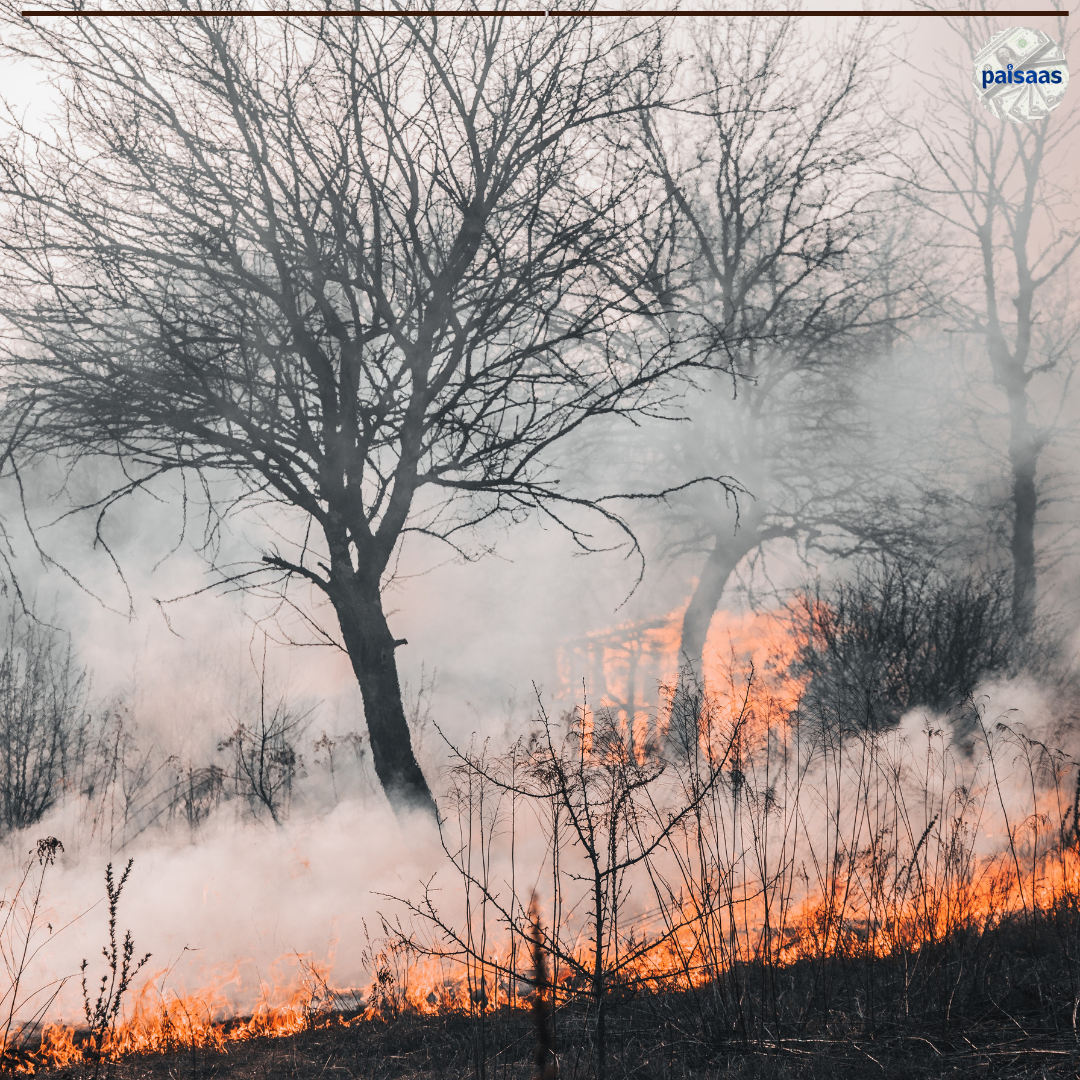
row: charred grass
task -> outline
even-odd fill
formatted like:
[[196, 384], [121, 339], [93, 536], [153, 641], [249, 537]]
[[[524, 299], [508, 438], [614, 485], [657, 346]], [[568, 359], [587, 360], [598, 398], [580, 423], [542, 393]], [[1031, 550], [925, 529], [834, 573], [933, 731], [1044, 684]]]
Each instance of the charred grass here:
[[[648, 1080], [814, 1077], [1072, 1077], [1080, 1075], [1077, 944], [1080, 939], [1080, 911], [1070, 906], [1026, 918], [1005, 919], [992, 928], [954, 932], [948, 939], [906, 954], [801, 960], [779, 968], [750, 963], [728, 972], [720, 981], [681, 991], [628, 986], [613, 987], [606, 1001], [607, 1080], [632, 1077]], [[251, 1038], [220, 1051], [180, 1047], [163, 1054], [127, 1056], [108, 1065], [113, 1080], [328, 1080], [390, 1080], [456, 1077], [484, 1080], [522, 1080], [536, 1076], [537, 1027], [529, 1009], [505, 1007], [425, 1014], [410, 1009], [372, 1019], [340, 1014], [313, 1016], [309, 1029], [289, 1036]], [[559, 1078], [589, 1080], [597, 1076], [595, 1006], [580, 997], [563, 1003], [554, 1015]], [[82, 1080], [89, 1070], [84, 1064], [49, 1071], [58, 1080]]]
[[[684, 995], [670, 995], [652, 1001], [613, 1006], [609, 1027], [609, 1076], [651, 1080], [873, 1076], [907, 1078], [1003, 1076], [1008, 1077], [1072, 1077], [1080, 1075], [1080, 1048], [1070, 1030], [1051, 1030], [1028, 1022], [1021, 1031], [1008, 1019], [988, 1017], [981, 1023], [957, 1023], [944, 1030], [932, 1026], [922, 1034], [908, 1025], [882, 1023], [868, 1030], [855, 1021], [850, 1035], [808, 1035], [780, 1040], [780, 1046], [710, 1039]], [[412, 1015], [385, 1022], [366, 1021], [354, 1026], [326, 1026], [284, 1037], [262, 1037], [232, 1045], [227, 1052], [177, 1050], [164, 1054], [129, 1056], [111, 1064], [109, 1075], [117, 1080], [318, 1080], [346, 1077], [355, 1080], [392, 1080], [451, 1077], [520, 1080], [534, 1076], [532, 1032], [528, 1014], [503, 1008], [486, 1019], [485, 1069], [478, 1068], [477, 1023], [467, 1016]], [[567, 1030], [560, 1058], [563, 1077], [585, 1078], [593, 1075], [586, 1017], [580, 1014], [563, 1016]], [[86, 1077], [85, 1065], [48, 1071], [60, 1080]]]

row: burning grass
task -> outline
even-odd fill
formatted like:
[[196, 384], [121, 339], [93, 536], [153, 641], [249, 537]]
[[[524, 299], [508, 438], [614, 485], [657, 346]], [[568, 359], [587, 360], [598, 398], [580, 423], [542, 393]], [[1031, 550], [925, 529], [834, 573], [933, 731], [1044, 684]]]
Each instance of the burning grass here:
[[[920, 1009], [909, 1015], [886, 1009], [885, 989], [900, 973], [879, 961], [875, 973], [882, 992], [873, 1021], [865, 1013], [866, 970], [832, 961], [824, 972], [808, 964], [792, 965], [785, 974], [791, 999], [809, 1000], [821, 992], [822, 978], [832, 980], [829, 1022], [819, 1013], [778, 1043], [751, 1031], [746, 1038], [727, 1038], [717, 1031], [712, 986], [689, 991], [649, 992], [628, 989], [613, 993], [608, 1005], [608, 1070], [612, 1075], [654, 1078], [887, 1076], [898, 1078], [994, 1075], [1018, 1077], [1075, 1076], [1080, 1053], [1070, 1022], [1072, 998], [1063, 985], [1044, 986], [1044, 1000], [1036, 1004], [1029, 930], [1020, 927], [1021, 940], [985, 942], [988, 954], [998, 952], [999, 966], [992, 981], [1008, 966], [1015, 985], [995, 1002], [965, 998], [946, 1019], [935, 1001], [920, 999]], [[431, 1012], [405, 1007], [394, 1015], [312, 1017], [298, 1030], [271, 1036], [251, 1033], [216, 1043], [179, 1043], [122, 1057], [108, 1067], [115, 1080], [216, 1076], [247, 1080], [283, 1077], [312, 1080], [336, 1074], [375, 1080], [456, 1076], [492, 1079], [536, 1077], [537, 1029], [532, 1011], [504, 1006]], [[586, 1078], [595, 1071], [595, 1013], [581, 996], [564, 1001], [552, 1018], [561, 1076]], [[74, 1059], [53, 1068], [58, 1077], [86, 1077], [87, 1064]], [[739, 974], [752, 995], [766, 974], [750, 967]], [[1048, 1023], [1047, 1003], [1056, 994], [1058, 1024]], [[1054, 940], [1059, 928], [1044, 927]]]
[[1071, 754], [1023, 725], [987, 715], [986, 702], [968, 698], [935, 724], [917, 717], [884, 729], [821, 695], [800, 698], [786, 669], [731, 668], [708, 688], [685, 676], [672, 681], [657, 721], [644, 730], [618, 709], [581, 707], [554, 719], [541, 706], [534, 729], [502, 754], [482, 745], [453, 751], [441, 826], [448, 882], [429, 882], [418, 895], [387, 899], [380, 941], [366, 956], [372, 983], [361, 993], [334, 990], [330, 970], [303, 958], [294, 981], [266, 987], [250, 1016], [233, 1016], [219, 987], [179, 997], [150, 982], [94, 1043], [91, 1032], [47, 1026], [31, 1051], [27, 1029], [9, 1029], [6, 1062], [12, 1070], [129, 1075], [311, 1075], [339, 1070], [366, 1077], [467, 1075], [568, 1077], [862, 1075], [1073, 1075], [1080, 1058], [1080, 773]]

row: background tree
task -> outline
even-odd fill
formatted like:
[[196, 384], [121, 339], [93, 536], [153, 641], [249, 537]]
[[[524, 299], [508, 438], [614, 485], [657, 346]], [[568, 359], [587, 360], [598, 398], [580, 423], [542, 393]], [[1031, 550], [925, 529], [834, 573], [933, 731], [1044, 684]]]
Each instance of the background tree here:
[[6, 834], [35, 824], [59, 801], [65, 782], [79, 763], [88, 724], [86, 672], [78, 668], [69, 646], [55, 629], [13, 608], [6, 618], [0, 662], [0, 826]]
[[[944, 716], [972, 697], [982, 679], [1008, 672], [1015, 647], [1006, 576], [1002, 571], [951, 573], [922, 559], [883, 558], [858, 561], [846, 578], [823, 584], [820, 580], [795, 595], [790, 603], [791, 639], [798, 644], [791, 674], [807, 678], [799, 703], [805, 717], [833, 725], [848, 725], [861, 730], [884, 730], [896, 725], [907, 711], [924, 706]], [[1044, 668], [1041, 683], [1052, 685]]]
[[593, 417], [655, 411], [660, 382], [692, 361], [659, 333], [626, 243], [638, 216], [658, 213], [645, 176], [618, 169], [620, 139], [596, 140], [597, 129], [649, 106], [661, 76], [658, 25], [639, 21], [385, 18], [262, 21], [221, 18], [130, 20], [75, 18], [20, 21], [9, 6], [10, 51], [45, 63], [63, 100], [60, 120], [42, 132], [11, 119], [2, 168], [2, 286], [9, 424], [23, 456], [57, 455], [69, 464], [101, 456], [122, 461], [126, 478], [103, 497], [79, 504], [102, 518], [116, 501], [169, 473], [198, 474], [212, 511], [225, 513], [211, 482], [223, 474], [239, 484], [228, 506], [272, 503], [290, 512], [257, 572], [230, 576], [244, 585], [305, 581], [332, 604], [343, 645], [361, 688], [376, 775], [395, 806], [434, 806], [410, 742], [390, 628], [381, 598], [402, 538], [411, 533], [437, 538], [465, 553], [471, 527], [539, 511], [572, 528], [564, 511], [584, 505], [618, 521], [600, 502], [564, 493], [550, 464], [553, 447]]
[[[699, 666], [710, 621], [738, 564], [771, 542], [785, 538], [808, 550], [844, 555], [910, 542], [913, 520], [895, 495], [895, 464], [871, 453], [872, 431], [881, 422], [860, 396], [873, 360], [889, 351], [904, 321], [916, 313], [912, 288], [922, 268], [912, 238], [882, 175], [889, 149], [874, 130], [876, 78], [880, 42], [864, 20], [828, 42], [804, 20], [728, 18], [703, 20], [682, 108], [642, 114], [644, 155], [673, 200], [675, 216], [667, 249], [657, 261], [656, 281], [670, 311], [689, 310], [699, 319], [692, 332], [721, 373], [705, 377], [687, 423], [665, 437], [665, 457], [679, 475], [720, 460], [749, 492], [737, 505], [722, 492], [694, 491], [672, 501], [667, 547], [672, 554], [706, 555], [682, 623], [680, 654]], [[924, 505], [908, 491], [909, 505]]]
[[219, 744], [218, 750], [228, 752], [232, 758], [231, 771], [235, 794], [245, 799], [252, 814], [257, 816], [264, 810], [268, 812], [275, 825], [282, 825], [290, 809], [294, 780], [305, 775], [303, 757], [297, 752], [297, 744], [308, 726], [308, 716], [293, 711], [283, 695], [275, 703], [268, 700], [264, 653], [260, 684], [257, 714], [249, 722], [239, 721], [229, 737]]
[[[1016, 123], [995, 118], [978, 102], [965, 68], [953, 83], [943, 82], [941, 104], [932, 123], [921, 125], [912, 133], [925, 151], [924, 170], [910, 175], [907, 191], [920, 213], [937, 222], [937, 244], [951, 255], [953, 284], [945, 299], [952, 327], [965, 337], [979, 341], [989, 361], [993, 384], [1004, 396], [1006, 408], [1013, 624], [1021, 639], [1030, 636], [1035, 624], [1037, 601], [1037, 522], [1048, 493], [1038, 468], [1045, 448], [1064, 434], [1070, 417], [1063, 410], [1076, 358], [1078, 323], [1067, 314], [1067, 277], [1080, 245], [1080, 226], [1072, 188], [1059, 184], [1060, 169], [1080, 127], [1080, 113], [1067, 102], [1037, 123]], [[950, 21], [950, 28], [972, 57], [1003, 26], [991, 17]], [[1067, 48], [1065, 17], [1057, 19], [1056, 40]], [[982, 448], [996, 440], [982, 434]]]

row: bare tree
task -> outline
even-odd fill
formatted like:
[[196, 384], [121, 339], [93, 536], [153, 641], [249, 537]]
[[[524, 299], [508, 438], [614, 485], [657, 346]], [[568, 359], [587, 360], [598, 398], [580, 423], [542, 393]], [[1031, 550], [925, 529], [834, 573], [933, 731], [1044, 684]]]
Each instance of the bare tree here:
[[896, 543], [911, 523], [897, 515], [882, 481], [889, 469], [870, 454], [872, 414], [860, 406], [860, 387], [875, 357], [888, 353], [905, 319], [915, 314], [912, 289], [920, 264], [882, 172], [890, 150], [874, 131], [877, 41], [864, 21], [829, 42], [798, 20], [730, 17], [701, 23], [701, 39], [681, 109], [642, 113], [645, 154], [677, 207], [666, 254], [658, 263], [657, 283], [670, 311], [690, 310], [700, 318], [693, 331], [722, 373], [709, 376], [691, 410], [692, 422], [669, 435], [664, 456], [679, 476], [721, 459], [751, 496], [735, 503], [722, 492], [695, 491], [670, 501], [668, 551], [706, 555], [682, 623], [680, 653], [692, 669], [699, 665], [711, 619], [738, 565], [773, 541], [787, 538], [806, 550], [848, 554]]
[[239, 723], [230, 737], [219, 744], [219, 750], [231, 751], [233, 756], [233, 780], [237, 794], [245, 798], [253, 814], [266, 810], [276, 825], [282, 825], [289, 808], [294, 780], [302, 774], [303, 762], [296, 749], [296, 742], [306, 728], [307, 716], [292, 713], [285, 700], [281, 699], [269, 710], [264, 676], [260, 694], [258, 717], [251, 724]]
[[808, 677], [800, 705], [804, 716], [847, 716], [866, 730], [881, 730], [896, 724], [904, 713], [921, 705], [944, 715], [972, 695], [981, 679], [1008, 671], [1015, 646], [1006, 575], [1002, 571], [949, 574], [920, 560], [875, 559], [871, 562], [857, 561], [850, 578], [823, 585], [820, 581], [796, 594], [789, 608], [792, 639], [800, 643], [793, 672]]
[[[1064, 316], [1069, 294], [1066, 279], [1080, 243], [1080, 227], [1072, 186], [1062, 183], [1067, 154], [1080, 128], [1080, 113], [1066, 105], [1037, 122], [1024, 124], [1000, 120], [981, 107], [964, 73], [954, 86], [944, 82], [936, 122], [918, 127], [916, 135], [926, 152], [926, 169], [910, 177], [908, 192], [921, 211], [932, 215], [940, 245], [955, 254], [948, 308], [955, 328], [982, 341], [995, 387], [1004, 395], [1007, 415], [1011, 515], [1012, 611], [1015, 629], [1022, 638], [1032, 634], [1037, 608], [1036, 525], [1044, 493], [1040, 491], [1039, 463], [1046, 446], [1063, 432], [1063, 407], [1076, 360], [1077, 322]], [[950, 21], [951, 29], [974, 55], [1000, 26], [990, 17]], [[1059, 382], [1045, 386], [1041, 408], [1031, 393], [1034, 380], [1047, 384], [1047, 376]], [[1058, 18], [1058, 41], [1064, 43], [1067, 19]]]
[[6, 832], [22, 829], [39, 821], [56, 803], [82, 752], [83, 738], [87, 724], [87, 680], [85, 671], [79, 670], [70, 649], [52, 628], [13, 608], [7, 619], [0, 663], [0, 826]]
[[[200, 826], [220, 804], [225, 797], [225, 771], [217, 765], [197, 767], [191, 762], [182, 762], [174, 758], [172, 762], [175, 769], [175, 780], [168, 794], [168, 815], [170, 820], [174, 818], [184, 820], [193, 839]], [[234, 732], [235, 739], [240, 732]]]
[[[506, 987], [529, 981], [528, 965], [537, 952], [549, 954], [555, 970], [553, 997], [583, 990], [595, 1014], [596, 1077], [607, 1076], [606, 1008], [614, 988], [648, 985], [642, 962], [661, 953], [700, 917], [683, 911], [683, 897], [667, 886], [661, 865], [680, 835], [733, 768], [739, 737], [747, 718], [745, 707], [722, 719], [701, 716], [701, 699], [683, 710], [683, 719], [694, 729], [681, 740], [648, 740], [635, 748], [626, 729], [609, 710], [592, 711], [584, 704], [557, 722], [548, 715], [538, 694], [538, 727], [501, 757], [489, 755], [487, 745], [461, 752], [453, 747], [452, 788], [457, 814], [439, 821], [443, 848], [464, 888], [465, 924], [455, 927], [439, 909], [434, 879], [427, 881], [420, 901], [400, 900], [409, 912], [435, 933], [431, 940], [397, 929], [397, 942], [413, 951], [465, 963], [481, 1014], [488, 1007], [487, 975], [506, 980]], [[554, 911], [550, 935], [540, 941], [535, 892], [530, 902], [516, 894], [512, 850], [510, 881], [495, 874], [492, 848], [497, 836], [512, 835], [518, 800], [534, 810], [547, 838], [545, 861], [551, 868]], [[624, 913], [635, 875], [655, 899], [660, 930], [643, 934]], [[519, 947], [503, 951], [501, 960], [490, 953], [496, 925]], [[537, 866], [526, 878], [536, 883], [545, 871]], [[674, 692], [686, 707], [686, 684]], [[559, 971], [569, 976], [559, 988]]]
[[391, 631], [381, 597], [401, 542], [409, 533], [433, 537], [467, 555], [470, 529], [492, 519], [545, 513], [591, 544], [565, 513], [585, 506], [620, 524], [609, 504], [560, 489], [551, 451], [589, 419], [655, 411], [661, 381], [692, 362], [658, 330], [654, 300], [640, 288], [646, 265], [627, 255], [628, 238], [657, 207], [648, 176], [619, 167], [620, 139], [595, 139], [595, 130], [649, 106], [661, 78], [658, 23], [590, 19], [440, 19], [422, 16], [266, 21], [213, 17], [136, 20], [17, 18], [8, 5], [9, 51], [48, 65], [63, 103], [59, 122], [39, 132], [12, 118], [0, 176], [3, 315], [16, 330], [6, 341], [9, 425], [24, 455], [120, 459], [126, 479], [85, 507], [103, 518], [116, 501], [167, 474], [198, 475], [209, 504], [225, 514], [211, 484], [222, 473], [240, 483], [230, 507], [271, 502], [286, 515], [257, 572], [229, 575], [234, 583], [279, 588], [304, 581], [331, 603], [341, 638], [310, 621], [323, 640], [345, 647], [361, 688], [375, 771], [394, 806], [434, 806], [409, 740]]

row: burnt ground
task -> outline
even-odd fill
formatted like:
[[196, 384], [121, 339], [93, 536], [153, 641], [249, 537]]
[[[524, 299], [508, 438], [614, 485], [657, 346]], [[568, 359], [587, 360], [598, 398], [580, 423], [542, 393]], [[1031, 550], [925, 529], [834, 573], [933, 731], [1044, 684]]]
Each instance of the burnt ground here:
[[[1072, 1030], [1023, 1032], [1011, 1023], [917, 1034], [881, 1029], [844, 1038], [789, 1040], [780, 1046], [748, 1046], [729, 1041], [711, 1046], [671, 1017], [644, 1024], [642, 1015], [618, 1016], [608, 1020], [608, 1080], [757, 1080], [881, 1077], [899, 1080], [1000, 1077], [1033, 1078], [1080, 1077], [1080, 1042]], [[183, 1049], [170, 1053], [130, 1057], [101, 1070], [98, 1080], [285, 1080], [388, 1080], [454, 1078], [481, 1080], [527, 1080], [533, 1073], [534, 1035], [528, 1013], [490, 1013], [483, 1022], [464, 1015], [425, 1016], [405, 1015], [392, 1020], [361, 1021], [350, 1026], [326, 1026], [291, 1036], [255, 1039], [230, 1045], [225, 1052]], [[565, 1017], [560, 1035], [560, 1080], [592, 1080], [596, 1076], [592, 1028], [586, 1033], [587, 1017]], [[95, 1075], [92, 1066], [73, 1066], [48, 1072], [56, 1080], [85, 1080]]]

